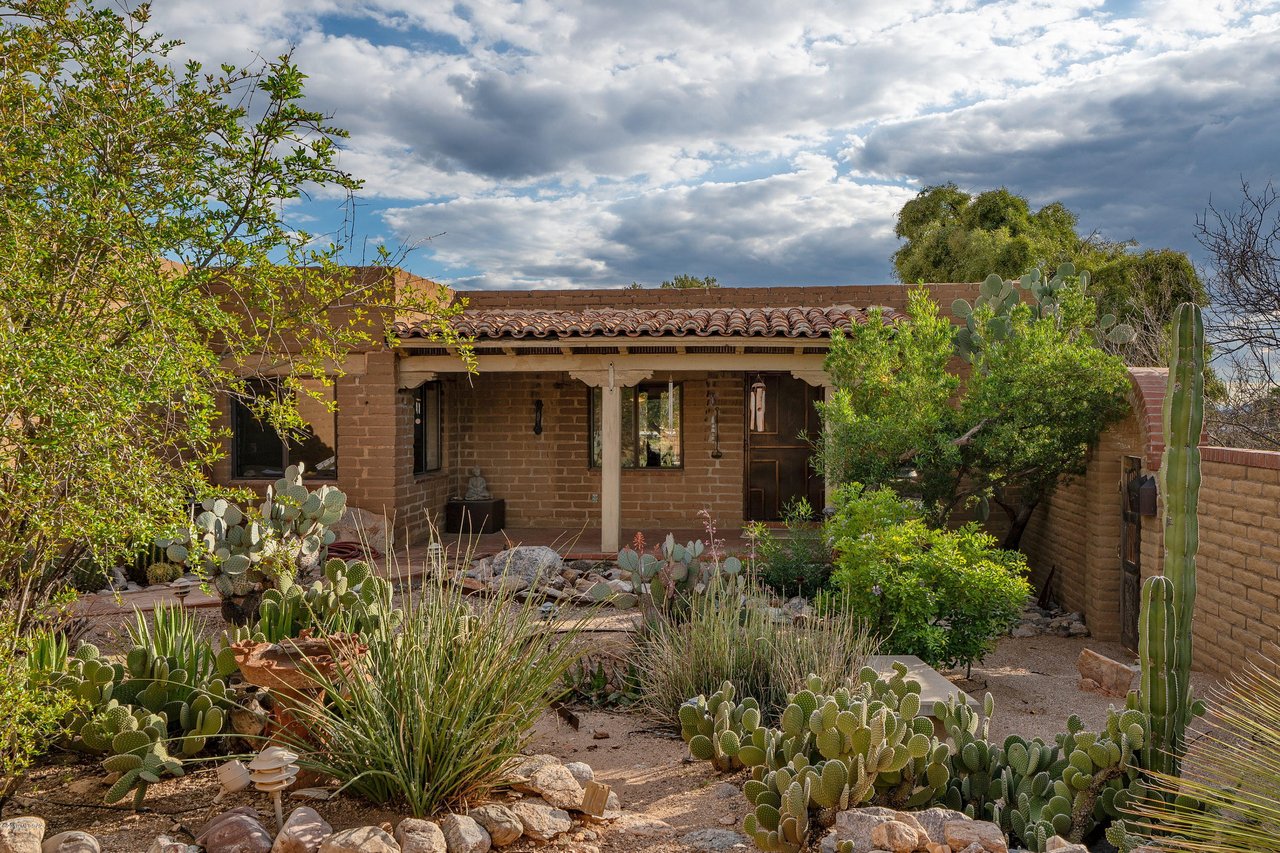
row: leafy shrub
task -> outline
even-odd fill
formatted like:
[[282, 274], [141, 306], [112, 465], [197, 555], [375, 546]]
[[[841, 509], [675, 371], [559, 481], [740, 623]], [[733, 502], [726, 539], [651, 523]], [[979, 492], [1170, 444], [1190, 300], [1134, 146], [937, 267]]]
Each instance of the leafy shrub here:
[[869, 490], [855, 483], [837, 490], [836, 513], [828, 525], [837, 555], [833, 579], [841, 600], [828, 599], [826, 607], [845, 607], [866, 620], [885, 641], [887, 653], [916, 655], [932, 665], [950, 667], [979, 661], [993, 646], [995, 637], [1012, 627], [1029, 593], [1025, 560], [1020, 553], [998, 549], [994, 539], [973, 522], [953, 531], [932, 528], [923, 521], [919, 507], [886, 488]]
[[53, 685], [45, 675], [46, 671], [32, 664], [30, 657], [38, 649], [37, 660], [56, 662], [59, 650], [64, 658], [66, 648], [51, 634], [19, 635], [13, 616], [0, 615], [0, 806], [12, 793], [26, 769], [53, 745], [63, 728], [62, 721], [76, 704], [71, 696]]
[[829, 618], [799, 627], [779, 618], [778, 613], [764, 605], [767, 598], [756, 585], [735, 583], [714, 584], [704, 595], [693, 598], [685, 620], [666, 619], [653, 622], [639, 641], [636, 662], [643, 711], [656, 720], [674, 726], [679, 725], [678, 707], [691, 696], [714, 693], [727, 680], [741, 695], [756, 696], [767, 716], [785, 704], [787, 693], [801, 687], [808, 673], [817, 673], [837, 684], [853, 675], [876, 649], [860, 618], [849, 611], [835, 611]]
[[445, 582], [445, 571], [436, 570], [419, 590], [407, 592], [399, 628], [386, 619], [368, 628], [361, 638], [369, 652], [353, 660], [348, 676], [318, 677], [325, 691], [321, 705], [297, 709], [295, 715], [322, 740], [319, 745], [300, 735], [293, 744], [304, 766], [338, 779], [346, 790], [373, 803], [403, 803], [414, 816], [424, 816], [450, 805], [479, 799], [504, 781], [504, 766], [528, 743], [534, 723], [564, 691], [564, 677], [577, 657], [578, 625], [553, 626], [543, 621], [533, 597], [520, 604], [504, 592], [474, 608], [461, 589]]
[[801, 498], [788, 503], [784, 510], [786, 536], [777, 536], [768, 527], [757, 523], [748, 530], [755, 542], [756, 557], [760, 580], [779, 595], [788, 596], [800, 595], [811, 599], [826, 586], [832, 569], [831, 554], [821, 527], [813, 522], [814, 510], [807, 500]]

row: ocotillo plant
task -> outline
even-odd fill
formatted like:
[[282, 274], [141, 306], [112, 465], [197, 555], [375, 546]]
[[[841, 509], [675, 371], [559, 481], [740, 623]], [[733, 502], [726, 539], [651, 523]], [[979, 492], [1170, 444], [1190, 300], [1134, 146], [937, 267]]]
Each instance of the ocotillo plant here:
[[1185, 302], [1175, 311], [1172, 356], [1163, 408], [1164, 449], [1159, 479], [1164, 500], [1164, 576], [1149, 578], [1143, 591], [1140, 625], [1140, 652], [1142, 671], [1140, 693], [1141, 710], [1148, 716], [1150, 735], [1143, 750], [1143, 767], [1176, 777], [1185, 746], [1185, 731], [1194, 713], [1189, 679], [1192, 650], [1192, 624], [1196, 593], [1196, 555], [1198, 548], [1198, 496], [1201, 478], [1200, 441], [1204, 410], [1204, 334], [1200, 306]]

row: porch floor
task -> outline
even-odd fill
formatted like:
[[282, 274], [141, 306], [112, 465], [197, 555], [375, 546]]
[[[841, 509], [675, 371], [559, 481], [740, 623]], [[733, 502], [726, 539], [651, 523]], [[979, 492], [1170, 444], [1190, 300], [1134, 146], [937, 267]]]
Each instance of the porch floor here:
[[[460, 534], [440, 534], [441, 544], [446, 547], [451, 558], [471, 551], [473, 558], [490, 556], [513, 546], [547, 546], [557, 551], [566, 559], [613, 559], [617, 555], [600, 553], [600, 532], [598, 528], [567, 529], [560, 527], [537, 527], [533, 528], [509, 528], [497, 533], [465, 536]], [[656, 528], [643, 531], [647, 547], [651, 548], [663, 541], [669, 532], [682, 544], [694, 540], [707, 541], [707, 532], [700, 527], [673, 530]], [[727, 531], [717, 530], [717, 539], [723, 540], [724, 554], [745, 555], [749, 548], [739, 527]], [[407, 559], [411, 565], [419, 563], [425, 558], [429, 542], [423, 541], [411, 545], [406, 549], [402, 546], [396, 548], [396, 560]], [[626, 547], [631, 546], [631, 537], [624, 535], [622, 545]]]

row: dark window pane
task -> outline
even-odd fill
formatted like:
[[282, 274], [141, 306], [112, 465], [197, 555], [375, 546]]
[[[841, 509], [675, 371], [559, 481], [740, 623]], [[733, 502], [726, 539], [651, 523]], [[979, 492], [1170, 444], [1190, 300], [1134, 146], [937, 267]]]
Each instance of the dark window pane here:
[[[326, 388], [318, 380], [313, 387], [322, 397], [318, 400], [304, 394], [298, 400], [299, 411], [307, 426], [292, 433], [286, 442], [272, 425], [257, 418], [249, 408], [237, 400], [233, 407], [233, 443], [234, 477], [246, 479], [273, 479], [281, 477], [287, 465], [302, 462], [305, 466], [305, 477], [309, 479], [333, 479], [337, 477], [336, 456], [336, 416], [326, 404], [334, 399], [332, 386]], [[250, 383], [250, 391], [257, 395], [280, 393], [278, 384], [264, 380]]]
[[[677, 468], [682, 465], [681, 434], [681, 385], [675, 384], [648, 383], [621, 389], [620, 397], [621, 415], [621, 465], [627, 468], [642, 467]], [[593, 387], [590, 391], [590, 412], [589, 457], [591, 467], [600, 467], [602, 448], [602, 390]]]
[[441, 446], [442, 442], [441, 386], [439, 382], [428, 382], [419, 387], [414, 393], [413, 399], [414, 415], [414, 473], [423, 473], [440, 469], [442, 464]]

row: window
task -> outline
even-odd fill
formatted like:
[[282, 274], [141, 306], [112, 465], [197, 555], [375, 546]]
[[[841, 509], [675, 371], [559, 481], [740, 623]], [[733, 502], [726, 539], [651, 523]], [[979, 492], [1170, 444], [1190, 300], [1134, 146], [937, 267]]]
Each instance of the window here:
[[[337, 479], [336, 444], [336, 414], [328, 408], [334, 399], [334, 388], [314, 380], [307, 380], [302, 384], [319, 395], [319, 400], [304, 393], [296, 399], [300, 415], [306, 426], [283, 437], [273, 425], [256, 417], [249, 407], [237, 399], [233, 408], [233, 470], [235, 478], [252, 479], [273, 479], [281, 477], [290, 464], [303, 463], [307, 479]], [[249, 387], [254, 395], [278, 395], [284, 392], [278, 382], [269, 380], [254, 380]]]
[[419, 474], [439, 470], [442, 466], [441, 440], [442, 432], [441, 384], [437, 382], [427, 382], [420, 386], [413, 392], [414, 435], [414, 473]]
[[[680, 384], [644, 383], [637, 386], [621, 388], [621, 442], [622, 466], [628, 468], [682, 468], [682, 388]], [[602, 389], [593, 387], [590, 391], [590, 434], [589, 439], [590, 467], [600, 467], [602, 419], [601, 411]]]

